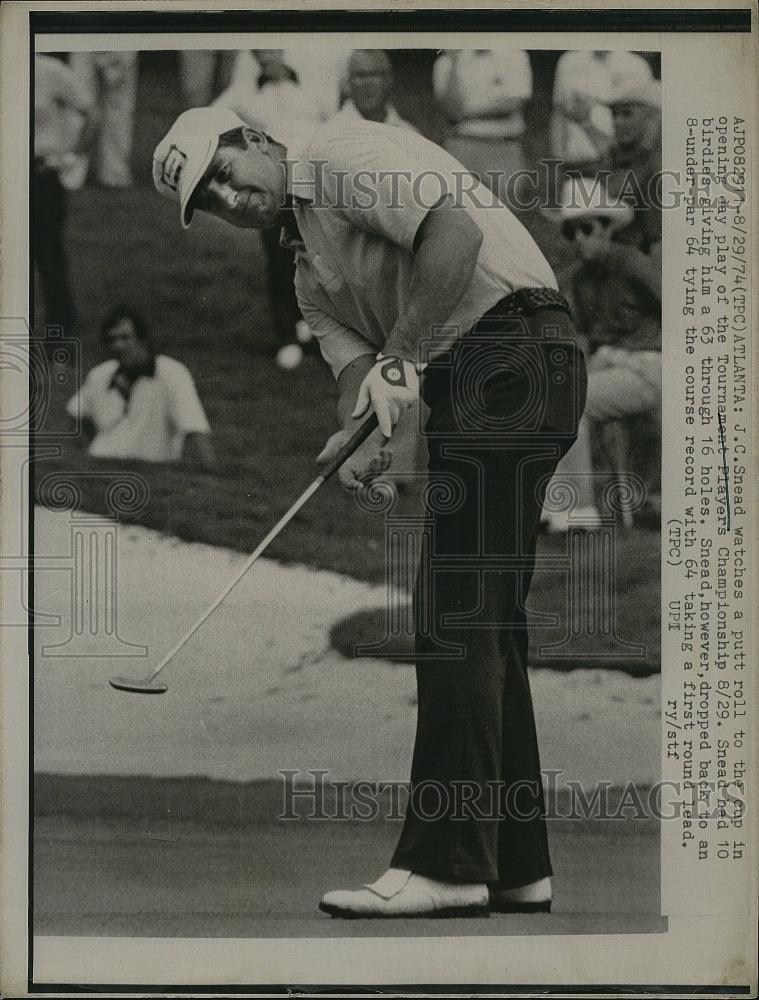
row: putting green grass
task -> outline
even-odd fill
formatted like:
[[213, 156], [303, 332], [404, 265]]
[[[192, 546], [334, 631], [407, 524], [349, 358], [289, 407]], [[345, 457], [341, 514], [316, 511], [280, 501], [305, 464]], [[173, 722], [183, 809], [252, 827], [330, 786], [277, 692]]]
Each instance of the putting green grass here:
[[[612, 823], [591, 818], [549, 819], [555, 904], [551, 915], [494, 915], [488, 920], [331, 921], [316, 909], [319, 898], [329, 888], [358, 886], [384, 869], [401, 827], [389, 804], [382, 800], [377, 818], [369, 822], [340, 819], [307, 820], [309, 807], [296, 809], [300, 819], [282, 820], [283, 792], [278, 782], [232, 783], [190, 779], [103, 778], [36, 775], [33, 925], [36, 935], [67, 935], [73, 958], [78, 948], [76, 935], [143, 937], [245, 938], [253, 948], [255, 938], [511, 935], [663, 933], [668, 921], [660, 915], [659, 854], [660, 823], [654, 818]], [[328, 795], [323, 810], [328, 818], [340, 814]], [[555, 810], [560, 817], [571, 815], [567, 801]], [[610, 810], [617, 810], [619, 791], [610, 796]], [[91, 961], [86, 952], [78, 958], [84, 968]], [[647, 801], [645, 787], [640, 789], [641, 802]]]

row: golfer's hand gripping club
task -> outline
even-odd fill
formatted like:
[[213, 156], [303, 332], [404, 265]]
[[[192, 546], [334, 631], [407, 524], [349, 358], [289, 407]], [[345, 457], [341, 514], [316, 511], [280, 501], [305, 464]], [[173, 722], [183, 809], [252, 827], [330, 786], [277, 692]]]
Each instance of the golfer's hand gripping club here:
[[320, 479], [325, 482], [344, 464], [378, 427], [378, 418], [376, 413], [372, 413], [356, 430], [340, 448], [334, 456], [329, 459], [320, 472]]
[[377, 415], [379, 426], [384, 437], [388, 439], [392, 436], [393, 430], [403, 412], [414, 404], [419, 394], [419, 378], [414, 365], [408, 360], [396, 357], [389, 357], [379, 353], [376, 362], [361, 384], [352, 418], [360, 418], [372, 406]]
[[143, 679], [133, 679], [122, 677], [115, 677], [110, 680], [111, 686], [117, 689], [136, 693], [157, 694], [164, 693], [167, 689], [166, 684], [155, 684], [156, 678], [217, 608], [265, 550], [323, 483], [327, 481], [371, 434], [378, 427], [377, 414], [371, 414], [356, 430], [353, 434], [323, 468], [317, 477], [270, 531], [246, 561], [233, 579], [193, 626], [184, 635], [163, 659], [150, 675]]
[[[340, 463], [336, 470], [343, 490], [354, 491], [364, 485], [370, 478], [383, 474], [391, 466], [392, 450], [377, 427], [377, 420], [373, 413], [371, 417], [374, 428], [356, 448], [352, 448], [353, 435], [359, 426], [358, 422], [351, 422], [344, 428], [331, 435], [316, 460], [318, 467], [326, 472], [333, 472], [336, 463]], [[340, 462], [347, 449], [350, 453]], [[366, 424], [360, 424], [362, 429]]]

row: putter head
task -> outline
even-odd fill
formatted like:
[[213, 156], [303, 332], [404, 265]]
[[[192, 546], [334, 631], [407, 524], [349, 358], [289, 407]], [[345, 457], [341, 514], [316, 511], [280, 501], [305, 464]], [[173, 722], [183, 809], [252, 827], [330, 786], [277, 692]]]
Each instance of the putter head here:
[[144, 694], [164, 694], [168, 689], [168, 685], [159, 683], [150, 683], [150, 679], [144, 680], [135, 680], [123, 677], [115, 677], [110, 679], [109, 683], [115, 689], [133, 693]]

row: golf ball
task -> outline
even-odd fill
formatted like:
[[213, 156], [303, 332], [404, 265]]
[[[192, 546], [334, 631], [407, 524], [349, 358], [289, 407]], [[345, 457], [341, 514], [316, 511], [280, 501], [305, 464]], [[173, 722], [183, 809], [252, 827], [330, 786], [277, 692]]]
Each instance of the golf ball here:
[[303, 320], [298, 320], [295, 325], [295, 332], [298, 343], [303, 344], [307, 344], [312, 340], [313, 335], [307, 323]]
[[302, 361], [304, 356], [302, 348], [299, 344], [293, 343], [284, 346], [278, 351], [275, 361], [279, 368], [286, 370], [291, 370], [296, 368]]

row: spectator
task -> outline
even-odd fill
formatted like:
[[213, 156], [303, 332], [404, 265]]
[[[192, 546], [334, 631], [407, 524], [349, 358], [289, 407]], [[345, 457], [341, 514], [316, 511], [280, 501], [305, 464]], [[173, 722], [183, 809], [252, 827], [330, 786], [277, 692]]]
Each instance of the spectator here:
[[445, 50], [433, 65], [433, 85], [435, 94], [450, 124], [450, 129], [442, 146], [488, 186], [505, 204], [517, 205], [520, 199], [511, 178], [526, 165], [523, 143], [525, 128], [524, 107], [532, 95], [532, 73], [528, 53], [521, 50]]
[[243, 91], [248, 94], [255, 91], [262, 69], [256, 54], [272, 53], [293, 72], [303, 93], [307, 94], [308, 105], [315, 109], [315, 117], [323, 122], [336, 113], [344, 96], [343, 88], [348, 56], [351, 50], [333, 42], [330, 46], [319, 46], [317, 50], [312, 46], [265, 50], [241, 50], [235, 54], [229, 83], [226, 89], [235, 92]]
[[66, 191], [61, 181], [61, 172], [68, 168], [78, 152], [86, 147], [91, 138], [91, 104], [89, 96], [68, 66], [60, 60], [43, 54], [35, 54], [35, 77], [34, 158], [32, 188], [32, 248], [48, 325], [60, 325], [69, 335], [74, 331], [75, 311], [63, 238], [67, 206]]
[[609, 192], [612, 197], [621, 195], [634, 203], [635, 217], [629, 233], [619, 236], [642, 246], [647, 251], [662, 240], [661, 209], [657, 182], [661, 172], [661, 83], [651, 79], [647, 84], [640, 86], [622, 85], [614, 91], [609, 101], [614, 127], [614, 142], [610, 151], [608, 165], [610, 169]]
[[613, 121], [609, 103], [614, 92], [621, 88], [644, 86], [652, 80], [651, 68], [643, 57], [633, 52], [592, 50], [588, 51], [569, 51], [562, 54], [556, 65], [553, 92], [553, 111], [551, 125], [551, 154], [564, 162], [565, 169], [588, 172], [598, 169], [608, 153], [614, 137]]
[[179, 67], [182, 96], [185, 107], [203, 106], [209, 104], [217, 93], [228, 85], [236, 52], [232, 51], [217, 50], [182, 50], [179, 54]]
[[378, 49], [357, 49], [349, 57], [346, 81], [347, 98], [337, 116], [340, 120], [357, 121], [363, 119], [416, 131], [415, 127], [399, 115], [390, 100], [394, 87], [394, 75], [392, 65], [386, 51]]
[[118, 306], [108, 314], [101, 327], [100, 338], [113, 358], [91, 369], [80, 391], [68, 402], [67, 411], [72, 418], [81, 420], [89, 445], [89, 454], [96, 457], [140, 459], [155, 462], [171, 462], [185, 457], [209, 469], [216, 463], [210, 437], [210, 428], [189, 371], [179, 362], [152, 350], [145, 321], [128, 306]]
[[[661, 396], [661, 243], [651, 247], [648, 253], [632, 243], [618, 241], [619, 234], [633, 231], [634, 210], [629, 205], [607, 199], [601, 189], [578, 179], [566, 183], [560, 216], [563, 236], [573, 242], [578, 261], [559, 283], [572, 304], [578, 331], [587, 337], [591, 354], [588, 369], [587, 401], [576, 441], [557, 467], [553, 481], [554, 487], [565, 481], [577, 491], [577, 501], [572, 520], [586, 528], [598, 527], [599, 517], [594, 498], [591, 430], [608, 422], [658, 414]], [[570, 511], [553, 511], [549, 501], [542, 517], [550, 532], [567, 531]]]
[[[72, 52], [70, 58], [70, 65], [81, 85], [87, 91], [91, 103], [97, 110], [98, 124], [93, 157], [94, 181], [105, 187], [129, 187], [133, 183], [130, 161], [137, 88], [138, 55], [136, 51], [122, 51], [108, 52]], [[90, 168], [89, 158], [83, 157], [80, 162], [78, 179], [71, 173], [69, 187], [77, 187], [84, 183]]]
[[237, 53], [230, 83], [213, 103], [230, 108], [243, 120], [255, 126], [268, 129], [274, 121], [283, 121], [289, 138], [294, 141], [296, 136], [306, 135], [337, 110], [337, 89], [330, 107], [325, 108], [318, 92], [303, 84], [298, 73], [290, 64], [283, 49], [257, 49]]

